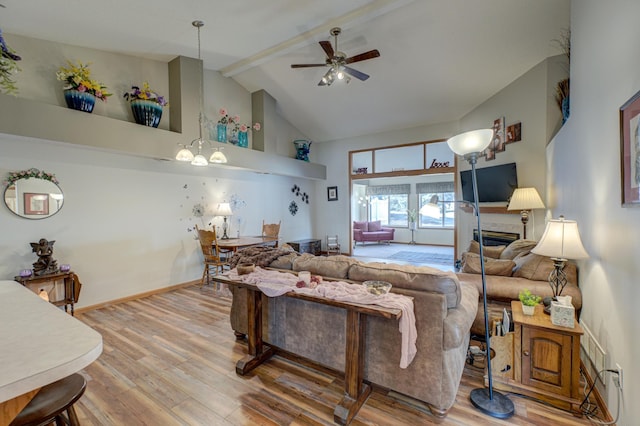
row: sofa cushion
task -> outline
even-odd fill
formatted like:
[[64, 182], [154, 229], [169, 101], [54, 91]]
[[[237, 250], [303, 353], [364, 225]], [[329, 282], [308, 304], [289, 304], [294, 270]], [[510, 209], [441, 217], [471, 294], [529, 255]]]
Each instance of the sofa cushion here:
[[[489, 246], [483, 245], [483, 255], [490, 258], [499, 259], [501, 254], [506, 247], [506, 245], [494, 246]], [[476, 240], [472, 240], [469, 245], [467, 252], [479, 254], [479, 244]]]
[[381, 221], [373, 221], [368, 223], [368, 231], [370, 232], [374, 232], [381, 231], [382, 229]]
[[362, 221], [354, 221], [353, 224], [354, 231], [355, 229], [359, 229], [365, 232], [369, 230], [368, 227], [368, 223], [370, 222]]
[[511, 243], [504, 249], [500, 255], [500, 259], [507, 259], [514, 260], [516, 256], [523, 253], [526, 254], [530, 252], [537, 244], [537, 241], [520, 239]]
[[[514, 261], [507, 259], [496, 259], [488, 257], [485, 257], [485, 273], [488, 275], [511, 276], [513, 269], [516, 265]], [[480, 257], [477, 253], [465, 252], [462, 256], [463, 265], [462, 268], [462, 272], [480, 274], [481, 272]]]
[[393, 288], [399, 288], [431, 292], [444, 294], [446, 299], [447, 308], [456, 308], [460, 302], [461, 294], [460, 284], [456, 276], [453, 272], [448, 272], [433, 268], [424, 266], [403, 265], [373, 262], [369, 263], [354, 263], [349, 270], [348, 278], [355, 281], [380, 280], [392, 283]]
[[[513, 272], [513, 276], [516, 277], [526, 278], [531, 280], [548, 281], [549, 274], [554, 270], [554, 264], [552, 259], [545, 256], [538, 255], [534, 253], [527, 253], [529, 254], [517, 256], [514, 260], [516, 266]], [[577, 270], [575, 264], [568, 262], [565, 265], [564, 270], [568, 283], [575, 284], [577, 285]]]
[[315, 256], [306, 252], [292, 261], [292, 271], [308, 271], [316, 275], [321, 275], [327, 277], [343, 279], [348, 278], [348, 272], [352, 264], [357, 264], [359, 261], [351, 257], [340, 255], [326, 257], [320, 256]]
[[291, 270], [293, 262], [300, 254], [293, 252], [290, 254], [284, 255], [279, 257], [270, 263], [269, 267], [274, 268], [282, 269]]

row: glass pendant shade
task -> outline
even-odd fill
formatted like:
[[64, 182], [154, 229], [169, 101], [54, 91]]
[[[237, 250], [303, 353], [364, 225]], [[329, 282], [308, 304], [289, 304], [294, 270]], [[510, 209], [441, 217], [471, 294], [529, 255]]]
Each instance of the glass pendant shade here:
[[227, 158], [221, 151], [217, 150], [215, 151], [214, 151], [209, 160], [211, 163], [222, 164], [227, 163]]
[[194, 155], [188, 148], [184, 147], [177, 153], [176, 158], [179, 161], [190, 162], [194, 160]]
[[457, 154], [463, 156], [474, 153], [479, 153], [486, 149], [491, 142], [493, 135], [493, 129], [480, 129], [462, 133], [452, 137], [446, 141], [452, 151]]
[[205, 166], [209, 165], [207, 159], [200, 153], [196, 155], [191, 163], [192, 165], [197, 166]]

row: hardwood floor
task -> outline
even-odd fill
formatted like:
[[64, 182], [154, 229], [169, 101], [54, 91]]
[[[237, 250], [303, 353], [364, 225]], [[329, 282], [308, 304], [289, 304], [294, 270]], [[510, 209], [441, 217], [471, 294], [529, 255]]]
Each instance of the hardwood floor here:
[[[230, 298], [220, 297], [211, 287], [190, 286], [173, 291], [98, 309], [75, 316], [102, 334], [104, 343], [103, 354], [82, 372], [88, 380], [87, 391], [75, 406], [82, 425], [333, 425], [333, 407], [343, 394], [343, 380], [328, 372], [310, 369], [276, 356], [243, 378], [235, 374], [235, 363], [246, 354], [246, 344], [236, 341], [229, 323]], [[523, 398], [511, 396], [516, 408], [516, 415], [509, 420], [497, 420], [481, 414], [469, 403], [469, 392], [482, 382], [480, 370], [470, 367], [465, 370], [455, 404], [444, 422], [439, 422], [432, 416], [380, 390], [375, 390], [351, 425], [495, 425], [581, 425], [592, 424], [585, 418], [579, 419], [566, 412]]]

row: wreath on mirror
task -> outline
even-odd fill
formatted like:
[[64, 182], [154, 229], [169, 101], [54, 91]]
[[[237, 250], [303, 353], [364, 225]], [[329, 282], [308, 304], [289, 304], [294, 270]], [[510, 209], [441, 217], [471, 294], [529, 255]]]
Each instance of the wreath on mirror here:
[[50, 181], [55, 184], [58, 184], [59, 182], [53, 173], [49, 173], [35, 168], [30, 169], [16, 172], [11, 172], [7, 174], [7, 179], [3, 182], [4, 186], [8, 186], [12, 185], [17, 181], [21, 179], [25, 179], [34, 178]]

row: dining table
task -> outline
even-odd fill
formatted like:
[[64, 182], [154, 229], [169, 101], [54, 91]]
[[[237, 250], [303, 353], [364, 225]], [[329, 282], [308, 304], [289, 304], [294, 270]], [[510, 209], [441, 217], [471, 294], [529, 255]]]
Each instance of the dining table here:
[[102, 336], [97, 332], [60, 308], [44, 300], [32, 291], [13, 280], [0, 280], [0, 426], [8, 425], [38, 392], [40, 388], [79, 371], [97, 359], [102, 352]]
[[235, 253], [237, 251], [248, 247], [270, 245], [277, 246], [278, 241], [278, 237], [254, 236], [247, 236], [245, 237], [241, 236], [236, 238], [218, 239], [217, 242], [218, 247], [222, 250], [229, 250]]

